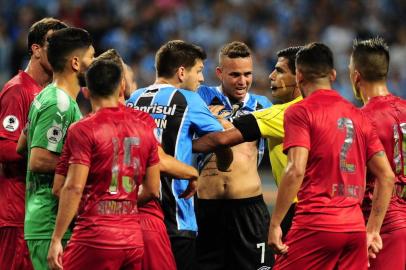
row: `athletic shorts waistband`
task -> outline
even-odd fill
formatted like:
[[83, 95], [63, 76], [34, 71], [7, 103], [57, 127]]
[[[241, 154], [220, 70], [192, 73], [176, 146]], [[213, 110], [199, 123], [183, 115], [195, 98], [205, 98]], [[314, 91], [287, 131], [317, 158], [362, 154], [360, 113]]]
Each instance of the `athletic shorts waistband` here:
[[237, 199], [199, 199], [198, 197], [198, 203], [203, 204], [215, 204], [219, 203], [232, 204], [236, 204], [240, 205], [247, 204], [251, 204], [257, 202], [264, 202], [263, 195], [261, 194], [253, 197]]

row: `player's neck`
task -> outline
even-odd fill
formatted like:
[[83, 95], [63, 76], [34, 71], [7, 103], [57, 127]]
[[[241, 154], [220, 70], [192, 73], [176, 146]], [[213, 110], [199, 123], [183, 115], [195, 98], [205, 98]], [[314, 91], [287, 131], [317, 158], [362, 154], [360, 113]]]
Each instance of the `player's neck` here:
[[111, 108], [118, 107], [119, 105], [119, 98], [116, 96], [102, 97], [97, 97], [91, 96], [90, 98], [90, 102], [92, 107], [92, 111], [95, 112], [103, 108]]
[[62, 73], [54, 73], [53, 83], [59, 88], [66, 92], [75, 101], [80, 90], [80, 87], [78, 79], [76, 74], [74, 73], [60, 72]]
[[182, 88], [180, 87], [181, 85], [181, 81], [180, 83], [177, 79], [173, 78], [168, 78], [158, 77], [155, 82], [154, 84], [168, 84], [174, 86], [176, 88]]
[[44, 87], [50, 83], [52, 79], [52, 73], [47, 73], [43, 67], [41, 66], [39, 62], [34, 60], [30, 60], [25, 70], [26, 73], [36, 81], [39, 86]]
[[386, 84], [386, 81], [374, 82], [370, 82], [362, 81], [360, 86], [361, 90], [362, 99], [365, 105], [369, 102], [370, 98], [371, 99], [374, 97], [381, 96], [385, 96], [390, 94]]
[[324, 81], [318, 80], [320, 81], [312, 82], [307, 82], [304, 88], [304, 92], [305, 96], [309, 96], [314, 92], [317, 90], [321, 89], [326, 90], [331, 90], [332, 88], [331, 82], [322, 80]]

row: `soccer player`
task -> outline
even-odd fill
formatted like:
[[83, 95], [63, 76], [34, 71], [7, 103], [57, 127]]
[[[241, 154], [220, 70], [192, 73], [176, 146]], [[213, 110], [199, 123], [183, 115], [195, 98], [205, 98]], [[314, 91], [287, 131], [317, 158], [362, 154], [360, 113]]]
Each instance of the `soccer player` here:
[[[159, 216], [140, 206], [139, 211], [141, 212], [140, 219], [141, 229], [143, 230], [144, 248], [144, 254], [141, 269], [157, 269], [176, 270], [176, 265], [175, 260], [171, 249], [169, 239], [163, 219], [159, 217], [163, 215], [162, 210]], [[190, 180], [188, 187], [181, 196], [187, 198], [193, 196], [196, 191], [198, 173], [196, 169], [175, 159], [175, 158], [165, 153], [160, 145], [158, 145], [159, 165], [160, 172], [165, 173], [177, 178], [186, 179]], [[70, 153], [64, 148], [57, 166], [54, 180], [53, 193], [59, 197], [59, 188], [63, 185], [67, 173], [68, 161]], [[122, 58], [115, 49], [109, 49], [97, 57], [97, 60], [110, 60], [122, 67]], [[120, 107], [124, 102], [125, 91], [120, 91], [119, 95]], [[128, 77], [124, 68], [123, 80], [127, 80]], [[152, 120], [152, 128], [156, 128], [156, 124]], [[125, 90], [127, 90], [128, 81], [126, 84]], [[150, 118], [149, 114], [143, 115]], [[151, 230], [151, 224], [154, 224], [153, 228]], [[58, 180], [61, 184], [57, 185]]]
[[[54, 32], [48, 39], [48, 49], [47, 54], [49, 62], [54, 72], [53, 82], [41, 91], [35, 98], [29, 111], [27, 136], [28, 156], [28, 162], [26, 194], [25, 233], [31, 259], [35, 269], [47, 269], [47, 254], [54, 225], [57, 208], [57, 201], [52, 192], [52, 185], [54, 173], [66, 134], [67, 128], [74, 122], [81, 118], [80, 110], [75, 100], [80, 90], [80, 86], [85, 86], [84, 73], [93, 60], [94, 52], [89, 33], [83, 29], [73, 28], [66, 28]], [[66, 233], [64, 240], [69, 239], [70, 233]]]
[[[122, 82], [122, 67], [112, 61], [96, 60], [89, 68], [86, 77], [93, 113], [70, 127], [66, 145], [71, 155], [69, 159], [69, 169], [65, 185], [62, 190], [56, 223], [48, 258], [50, 269], [91, 269], [140, 269], [143, 252], [143, 242], [137, 207], [159, 196], [159, 172], [157, 142], [151, 125], [152, 119], [145, 116], [146, 113], [119, 106], [119, 91], [126, 86]], [[62, 258], [62, 239], [77, 211], [78, 215], [72, 237]], [[138, 197], [138, 190], [142, 182], [142, 191]]]
[[[355, 40], [349, 66], [350, 77], [356, 97], [362, 100], [365, 105], [362, 110], [375, 126], [395, 176], [395, 191], [392, 197], [380, 232], [383, 244], [383, 248], [375, 259], [370, 259], [370, 269], [381, 269], [402, 270], [406, 269], [406, 155], [406, 101], [392, 95], [389, 91], [386, 82], [389, 64], [389, 50], [387, 45], [381, 37], [362, 41]], [[375, 177], [368, 171], [367, 178], [367, 186], [363, 204], [364, 217], [367, 219], [370, 213], [374, 189]]]
[[15, 152], [18, 139], [26, 123], [30, 104], [34, 98], [41, 90], [45, 86], [52, 80], [52, 70], [46, 56], [47, 46], [46, 39], [53, 31], [67, 27], [63, 22], [53, 18], [45, 18], [31, 25], [28, 35], [28, 51], [30, 56], [30, 60], [25, 71], [21, 71], [9, 81], [5, 85], [0, 93], [0, 194], [0, 236], [0, 269], [32, 269], [27, 246], [24, 239], [25, 187], [26, 159]]
[[[148, 87], [137, 90], [127, 102], [127, 106], [147, 112], [153, 116], [158, 127], [158, 136], [164, 151], [182, 162], [192, 165], [192, 135], [202, 135], [210, 132], [222, 130], [222, 127], [209, 110], [197, 93], [193, 92], [203, 80], [203, 62], [206, 57], [205, 52], [198, 46], [178, 40], [173, 40], [163, 45], [158, 51], [155, 58], [157, 78], [155, 83]], [[184, 199], [180, 196], [190, 183], [184, 179], [161, 174], [163, 218], [161, 213], [160, 206], [156, 201], [151, 202], [142, 210], [161, 217], [165, 222], [175, 257], [177, 269], [196, 269], [195, 260], [195, 241], [197, 230], [193, 199]], [[216, 153], [221, 157], [218, 165], [223, 170], [227, 169], [231, 161], [229, 149], [225, 151]]]
[[[267, 243], [267, 236], [269, 224], [269, 213], [262, 195], [261, 180], [258, 174], [257, 166], [260, 162], [264, 151], [264, 140], [259, 137], [259, 141], [249, 142], [241, 144], [232, 148], [234, 160], [230, 167], [230, 171], [222, 172], [217, 169], [215, 155], [207, 155], [201, 163], [201, 174], [199, 178], [198, 192], [197, 217], [199, 232], [197, 239], [197, 258], [199, 266], [203, 269], [257, 269], [263, 266], [271, 266], [272, 261], [271, 251]], [[219, 54], [219, 65], [216, 69], [217, 76], [221, 82], [221, 86], [215, 87], [201, 86], [197, 91], [209, 107], [218, 107], [222, 109], [217, 117], [226, 115], [226, 119], [232, 119], [240, 115], [248, 114], [254, 111], [272, 106], [271, 102], [265, 97], [249, 93], [252, 81], [253, 63], [249, 47], [242, 42], [234, 41], [223, 46]]]
[[[269, 236], [269, 243], [275, 251], [282, 254], [277, 258], [274, 269], [367, 269], [368, 260], [367, 247], [371, 255], [378, 252], [381, 247], [379, 232], [392, 192], [394, 176], [380, 142], [373, 127], [363, 114], [330, 87], [336, 77], [331, 50], [326, 45], [319, 43], [311, 43], [302, 48], [296, 55], [296, 81], [305, 99], [291, 106], [285, 113], [285, 129], [284, 150], [288, 156], [288, 162], [278, 192], [276, 204], [272, 215]], [[364, 194], [366, 170], [366, 165], [376, 177], [376, 184], [373, 199], [371, 214], [366, 229], [361, 209], [361, 203]], [[282, 244], [281, 222], [296, 195], [299, 195], [292, 226], [286, 238], [286, 242]]]
[[[301, 47], [290, 47], [277, 52], [278, 60], [273, 71], [269, 77], [271, 81], [272, 99], [274, 105], [269, 108], [253, 112], [251, 114], [241, 115], [233, 120], [233, 127], [223, 132], [217, 132], [208, 134], [193, 142], [193, 150], [199, 152], [205, 152], [212, 151], [222, 145], [227, 145], [232, 146], [247, 141], [254, 141], [264, 137], [268, 139], [269, 154], [272, 167], [272, 172], [277, 185], [279, 186], [285, 166], [287, 162], [287, 158], [283, 151], [283, 142], [284, 134], [283, 123], [285, 109], [303, 99], [295, 81], [295, 60], [296, 54]], [[283, 232], [284, 236], [290, 228], [296, 203], [292, 203], [290, 208], [281, 225]]]

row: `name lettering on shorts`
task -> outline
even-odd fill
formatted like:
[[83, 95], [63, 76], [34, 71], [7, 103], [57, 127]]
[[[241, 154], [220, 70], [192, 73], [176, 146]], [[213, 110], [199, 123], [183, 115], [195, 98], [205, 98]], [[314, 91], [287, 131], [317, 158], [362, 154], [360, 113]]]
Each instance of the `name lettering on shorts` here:
[[130, 215], [137, 214], [138, 212], [136, 205], [136, 203], [132, 201], [100, 201], [98, 204], [98, 214], [101, 215]]

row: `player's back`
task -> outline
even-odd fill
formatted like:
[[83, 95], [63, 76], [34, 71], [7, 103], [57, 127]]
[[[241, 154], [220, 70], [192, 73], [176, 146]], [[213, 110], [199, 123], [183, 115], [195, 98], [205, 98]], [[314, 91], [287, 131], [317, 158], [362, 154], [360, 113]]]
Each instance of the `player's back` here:
[[285, 124], [286, 134], [291, 133], [290, 137], [297, 136], [296, 143], [288, 138], [284, 145], [285, 149], [295, 146], [303, 146], [309, 149], [309, 155], [305, 174], [301, 188], [298, 194], [299, 201], [296, 212], [293, 228], [333, 231], [361, 231], [365, 230], [360, 204], [363, 196], [365, 186], [366, 162], [374, 153], [373, 148], [376, 144], [368, 145], [368, 139], [373, 136], [372, 127], [360, 111], [334, 91], [330, 90], [317, 90], [307, 98], [289, 108], [284, 119], [290, 124]]
[[[371, 99], [362, 109], [365, 114], [372, 122], [376, 128], [378, 136], [384, 147], [387, 156], [396, 177], [395, 188], [397, 195], [392, 197], [381, 231], [386, 232], [401, 228], [406, 227], [406, 216], [404, 212], [406, 205], [405, 199], [406, 195], [405, 191], [406, 179], [406, 101], [398, 97], [390, 95], [378, 96]], [[375, 178], [369, 171], [367, 177], [367, 185], [365, 195], [362, 206], [365, 218], [368, 217], [371, 209]]]
[[[72, 154], [69, 163], [89, 165], [89, 174], [82, 198], [72, 240], [91, 246], [98, 246], [102, 245], [107, 248], [116, 248], [142, 245], [142, 237], [139, 223], [137, 205], [138, 188], [145, 174], [147, 167], [153, 165], [160, 160], [151, 158], [153, 152], [157, 156], [157, 147], [152, 128], [144, 119], [145, 113], [132, 110], [124, 107], [118, 108], [104, 108], [75, 124], [70, 128], [67, 142]], [[76, 154], [75, 147], [81, 147], [81, 155]], [[76, 146], [76, 140], [82, 140], [86, 142]]]
[[378, 96], [371, 99], [362, 109], [368, 118], [372, 121], [376, 128], [378, 136], [382, 143], [393, 171], [396, 176], [396, 182], [401, 182], [406, 184], [406, 156], [402, 149], [406, 149], [406, 101], [398, 97], [391, 95], [385, 96]]

